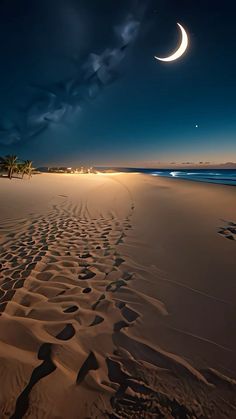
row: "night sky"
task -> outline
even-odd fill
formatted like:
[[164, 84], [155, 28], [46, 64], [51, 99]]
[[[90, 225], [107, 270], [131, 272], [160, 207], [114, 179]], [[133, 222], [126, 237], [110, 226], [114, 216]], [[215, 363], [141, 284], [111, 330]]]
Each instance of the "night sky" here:
[[[1, 51], [0, 76], [0, 155], [16, 153], [21, 158], [33, 159], [37, 165], [59, 164], [82, 165], [158, 166], [159, 162], [191, 162], [206, 161], [217, 162], [236, 161], [236, 33], [235, 16], [236, 8], [234, 1], [192, 0], [116, 0], [0, 0], [0, 31]], [[156, 61], [153, 55], [166, 56], [175, 50], [181, 40], [177, 22], [184, 26], [190, 36], [190, 45], [185, 55], [175, 62], [167, 63]]]

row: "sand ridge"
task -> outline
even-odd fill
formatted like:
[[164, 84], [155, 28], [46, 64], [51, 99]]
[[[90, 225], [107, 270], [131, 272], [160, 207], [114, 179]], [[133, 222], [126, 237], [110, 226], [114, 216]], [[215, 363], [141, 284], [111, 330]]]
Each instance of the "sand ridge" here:
[[122, 216], [110, 208], [91, 214], [88, 203], [82, 200], [75, 203], [66, 195], [60, 193], [48, 212], [35, 214], [25, 219], [2, 222], [0, 281], [0, 339], [1, 377], [5, 378], [5, 385], [0, 394], [0, 410], [2, 418], [112, 418], [231, 417], [236, 408], [235, 388], [236, 382], [231, 378], [211, 368], [198, 369], [187, 360], [156, 345], [150, 335], [148, 340], [136, 332], [136, 325], [145, 328], [142, 318], [147, 307], [151, 307], [155, 313], [157, 324], [169, 315], [168, 308], [163, 302], [140, 291], [133, 284], [145, 277], [145, 267], [125, 254], [123, 244], [131, 245], [130, 233], [134, 228], [133, 218], [137, 207], [128, 194], [128, 212]]

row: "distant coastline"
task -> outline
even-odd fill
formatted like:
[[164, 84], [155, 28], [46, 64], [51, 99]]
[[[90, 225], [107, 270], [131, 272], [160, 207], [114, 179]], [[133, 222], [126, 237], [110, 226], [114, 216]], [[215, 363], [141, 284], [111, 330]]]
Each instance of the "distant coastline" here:
[[236, 186], [236, 169], [224, 168], [219, 169], [213, 168], [181, 168], [183, 169], [175, 168], [177, 169], [169, 168], [156, 168], [112, 167], [102, 167], [96, 166], [89, 169], [77, 170], [72, 168], [68, 168], [64, 170], [53, 170], [50, 168], [45, 167], [41, 167], [37, 168], [37, 171], [47, 173], [58, 173], [72, 175], [83, 175], [100, 174], [133, 173], [137, 173], [149, 175], [155, 177], [168, 177], [166, 178], [185, 180], [197, 182], [209, 183], [225, 185]]

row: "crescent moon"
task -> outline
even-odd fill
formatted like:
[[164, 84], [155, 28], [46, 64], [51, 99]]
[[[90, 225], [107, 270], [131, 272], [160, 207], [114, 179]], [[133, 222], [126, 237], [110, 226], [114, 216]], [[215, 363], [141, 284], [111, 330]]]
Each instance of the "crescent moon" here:
[[185, 52], [188, 46], [189, 40], [188, 41], [188, 36], [186, 31], [181, 24], [177, 23], [181, 31], [182, 37], [181, 43], [179, 47], [172, 55], [168, 57], [162, 58], [156, 56], [154, 57], [157, 61], [158, 60], [165, 62], [170, 62], [176, 60], [182, 56]]

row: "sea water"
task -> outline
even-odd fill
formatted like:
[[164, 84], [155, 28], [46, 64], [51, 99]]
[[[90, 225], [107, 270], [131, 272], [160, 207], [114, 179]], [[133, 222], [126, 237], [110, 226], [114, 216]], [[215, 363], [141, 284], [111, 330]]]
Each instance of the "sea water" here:
[[184, 179], [194, 181], [211, 183], [229, 185], [236, 185], [236, 169], [154, 169], [132, 168], [112, 168], [118, 171], [129, 172], [136, 172], [141, 173], [148, 174], [155, 177], [166, 177], [174, 179]]

